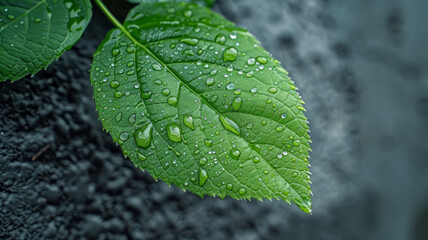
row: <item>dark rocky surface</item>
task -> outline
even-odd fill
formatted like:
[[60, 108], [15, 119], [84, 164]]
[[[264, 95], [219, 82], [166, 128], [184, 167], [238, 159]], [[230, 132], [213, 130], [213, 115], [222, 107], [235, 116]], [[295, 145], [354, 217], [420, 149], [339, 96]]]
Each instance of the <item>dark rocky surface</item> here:
[[[94, 18], [82, 39], [47, 70], [13, 83], [0, 83], [0, 239], [289, 239], [426, 239], [428, 219], [428, 180], [425, 172], [428, 166], [425, 135], [428, 131], [428, 87], [427, 74], [428, 52], [425, 45], [428, 39], [425, 23], [428, 6], [426, 1], [325, 1], [314, 0], [238, 1], [218, 0], [214, 8], [229, 19], [250, 30], [274, 56], [280, 60], [296, 82], [306, 103], [307, 113], [311, 123], [312, 149], [313, 215], [304, 214], [295, 206], [278, 201], [252, 202], [213, 198], [202, 199], [192, 194], [153, 180], [149, 175], [135, 168], [103, 130], [96, 113], [89, 81], [89, 70], [93, 53], [111, 26], [94, 6]], [[122, 15], [127, 12], [123, 6], [117, 14]], [[43, 149], [41, 156], [36, 154]]]

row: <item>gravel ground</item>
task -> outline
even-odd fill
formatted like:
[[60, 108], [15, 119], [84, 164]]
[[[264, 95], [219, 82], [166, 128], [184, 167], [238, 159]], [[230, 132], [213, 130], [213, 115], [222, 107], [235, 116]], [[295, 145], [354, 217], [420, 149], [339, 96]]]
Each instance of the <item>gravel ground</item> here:
[[[203, 200], [192, 194], [153, 180], [149, 175], [135, 168], [103, 130], [96, 113], [89, 81], [89, 71], [93, 52], [111, 27], [95, 6], [94, 18], [82, 39], [47, 70], [13, 83], [0, 83], [0, 239], [280, 239], [426, 239], [428, 219], [428, 195], [426, 190], [428, 182], [422, 171], [428, 167], [426, 141], [421, 141], [428, 130], [428, 85], [426, 69], [428, 54], [424, 45], [428, 40], [427, 31], [421, 31], [421, 19], [428, 7], [423, 0], [416, 4], [397, 1], [281, 0], [262, 1], [254, 0], [218, 0], [213, 8], [239, 25], [248, 28], [276, 58], [280, 60], [296, 82], [305, 101], [313, 140], [312, 165], [313, 215], [304, 214], [296, 206], [277, 201], [240, 201], [207, 197]], [[120, 16], [126, 13], [126, 7], [118, 3], [123, 9], [115, 12]]]

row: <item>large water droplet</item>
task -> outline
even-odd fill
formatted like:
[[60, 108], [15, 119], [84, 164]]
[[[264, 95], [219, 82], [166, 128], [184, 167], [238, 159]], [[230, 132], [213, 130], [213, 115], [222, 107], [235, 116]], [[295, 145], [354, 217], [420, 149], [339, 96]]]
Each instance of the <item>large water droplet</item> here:
[[241, 107], [242, 103], [242, 99], [240, 97], [236, 97], [233, 101], [232, 104], [232, 108], [236, 111], [238, 111]]
[[38, 17], [34, 19], [34, 22], [39, 23], [43, 20], [42, 19]]
[[267, 59], [264, 57], [259, 56], [259, 57], [256, 58], [258, 62], [262, 64], [266, 64], [267, 63]]
[[136, 121], [136, 114], [131, 114], [128, 119], [129, 123], [134, 124]]
[[185, 10], [183, 14], [185, 17], [189, 17], [188, 18], [192, 16], [192, 11], [191, 10], [187, 10], [186, 11]]
[[298, 173], [297, 172], [293, 172], [292, 177], [297, 177], [298, 175]]
[[149, 146], [150, 148], [152, 137], [153, 127], [151, 123], [145, 123], [142, 127], [136, 130], [135, 129], [134, 136], [137, 146], [142, 148], [147, 149]]
[[115, 118], [117, 122], [121, 121], [122, 117], [122, 113], [118, 113]]
[[169, 105], [174, 106], [176, 106], [178, 101], [178, 99], [176, 97], [172, 96], [170, 97], [169, 97], [167, 101]]
[[238, 160], [241, 154], [241, 152], [239, 150], [235, 149], [231, 149], [229, 155], [230, 153], [230, 157], [233, 159]]
[[207, 163], [207, 159], [204, 157], [200, 159], [199, 162], [201, 166], [205, 165]]
[[227, 62], [228, 61], [233, 61], [237, 58], [238, 54], [238, 52], [234, 47], [230, 47], [226, 49], [223, 54], [223, 60]]
[[245, 188], [241, 188], [239, 191], [239, 194], [244, 195], [246, 193], [246, 189]]
[[226, 185], [227, 189], [232, 190], [233, 189], [233, 185], [229, 183], [229, 184]]
[[239, 136], [240, 134], [240, 129], [238, 125], [232, 120], [226, 117], [221, 116], [219, 117], [220, 121], [225, 128], [227, 130], [228, 130], [233, 133]]
[[110, 85], [112, 88], [116, 88], [121, 84], [117, 81], [112, 81], [110, 84]]
[[209, 86], [210, 86], [214, 85], [215, 81], [214, 78], [209, 78], [206, 80], [206, 84]]
[[260, 158], [256, 156], [256, 157], [253, 158], [253, 162], [255, 163], [259, 163], [260, 162]]
[[162, 68], [159, 64], [153, 64], [152, 66], [154, 70], [160, 71]]
[[224, 35], [220, 34], [216, 36], [215, 41], [216, 42], [222, 45], [224, 45], [225, 41], [226, 41], [226, 37]]
[[277, 93], [277, 89], [274, 87], [270, 88], [267, 90], [271, 93]]
[[168, 96], [170, 94], [170, 90], [167, 88], [165, 88], [162, 92], [164, 96]]
[[208, 175], [206, 171], [206, 170], [200, 168], [199, 171], [199, 185], [202, 186], [204, 185], [208, 177]]
[[205, 140], [205, 144], [208, 148], [209, 147], [212, 145], [213, 141], [209, 139]]
[[193, 46], [197, 44], [198, 43], [198, 39], [194, 38], [185, 38], [183, 39], [179, 42], [190, 44], [188, 45], [193, 45]]
[[282, 125], [278, 125], [280, 126], [277, 126], [275, 130], [278, 132], [284, 131], [282, 130], [284, 129]]
[[182, 141], [181, 135], [181, 131], [180, 126], [176, 123], [171, 123], [167, 125], [167, 133], [170, 140], [177, 143]]
[[142, 98], [145, 99], [149, 99], [151, 97], [152, 93], [151, 91], [146, 91], [142, 92]]
[[287, 118], [287, 114], [286, 113], [282, 113], [284, 114], [281, 114], [281, 118], [283, 119]]
[[187, 114], [183, 116], [183, 121], [186, 126], [192, 130], [196, 129], [195, 128], [194, 125], [194, 121], [193, 117], [189, 114]]
[[129, 135], [129, 133], [127, 132], [122, 132], [119, 136], [120, 140], [125, 141], [128, 139]]
[[247, 64], [250, 65], [254, 65], [255, 63], [255, 59], [254, 58], [250, 58], [247, 60]]
[[235, 84], [233, 83], [229, 83], [226, 87], [226, 89], [231, 90], [235, 89]]
[[300, 141], [298, 140], [294, 140], [293, 143], [293, 145], [297, 147], [298, 146], [300, 145]]

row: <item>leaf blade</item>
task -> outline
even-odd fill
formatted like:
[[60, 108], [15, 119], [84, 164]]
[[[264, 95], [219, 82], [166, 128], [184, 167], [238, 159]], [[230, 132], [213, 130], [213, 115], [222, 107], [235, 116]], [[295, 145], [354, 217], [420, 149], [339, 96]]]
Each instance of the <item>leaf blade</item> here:
[[0, 0], [1, 5], [0, 14], [0, 49], [0, 82], [8, 80], [15, 81], [23, 77], [28, 74], [35, 74], [42, 69], [47, 67], [65, 51], [71, 47], [82, 35], [92, 15], [90, 0], [70, 0], [66, 1], [62, 0], [55, 1], [49, 0], [40, 0], [16, 1]]
[[[200, 195], [230, 196], [239, 199], [281, 198], [287, 202], [294, 201], [304, 212], [310, 212], [310, 189], [307, 162], [310, 139], [301, 100], [286, 72], [259, 44], [251, 34], [207, 9], [196, 5], [181, 3], [157, 3], [138, 6], [131, 11], [125, 21], [125, 30], [113, 30], [106, 38], [95, 54], [91, 76], [98, 112], [105, 128], [121, 146], [124, 153], [140, 168], [147, 169], [153, 177]], [[124, 137], [124, 131], [129, 137], [147, 123], [153, 126], [152, 146], [147, 149], [138, 148], [135, 140]], [[112, 88], [111, 82], [119, 79], [124, 86]], [[174, 9], [174, 15], [165, 15], [164, 9]], [[119, 114], [127, 115], [115, 122]], [[107, 77], [101, 71], [112, 71]], [[135, 114], [135, 121], [128, 121]]]

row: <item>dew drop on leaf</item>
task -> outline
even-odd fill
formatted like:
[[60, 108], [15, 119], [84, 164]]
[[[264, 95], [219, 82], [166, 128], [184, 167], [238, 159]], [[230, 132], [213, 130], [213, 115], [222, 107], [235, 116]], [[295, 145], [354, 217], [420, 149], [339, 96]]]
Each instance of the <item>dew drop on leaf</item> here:
[[239, 191], [239, 194], [244, 195], [246, 193], [246, 189], [245, 188], [241, 188]]
[[201, 166], [205, 165], [207, 163], [207, 159], [204, 157], [200, 159], [199, 162]]
[[235, 149], [231, 149], [229, 154], [232, 159], [238, 160], [241, 154], [241, 152], [239, 150]]
[[189, 114], [187, 114], [183, 116], [183, 121], [186, 126], [192, 130], [196, 129], [195, 128], [194, 125], [194, 121], [193, 117]]
[[236, 97], [233, 101], [232, 104], [232, 108], [236, 111], [238, 111], [241, 107], [242, 103], [242, 99], [240, 97]]
[[147, 157], [137, 150], [137, 156], [140, 160], [144, 161], [148, 158]]
[[147, 149], [151, 144], [152, 137], [153, 127], [151, 123], [145, 123], [144, 125], [136, 130], [135, 130], [134, 134], [134, 138], [136, 142], [137, 146], [142, 148]]
[[298, 140], [294, 140], [293, 143], [293, 145], [297, 147], [298, 146], [300, 145], [300, 141]]
[[198, 43], [198, 39], [194, 38], [185, 38], [183, 39], [179, 42], [190, 44], [188, 45], [193, 45], [193, 46], [197, 44]]
[[118, 113], [115, 118], [117, 122], [121, 121], [122, 117], [122, 113]]
[[209, 86], [210, 86], [214, 85], [215, 81], [214, 78], [209, 78], [206, 80], [206, 84]]
[[254, 58], [250, 58], [247, 60], [247, 64], [250, 65], [254, 65], [255, 63], [255, 59]]
[[267, 63], [267, 59], [264, 57], [259, 56], [259, 57], [256, 58], [258, 62], [262, 64], [266, 64]]
[[220, 121], [225, 128], [227, 130], [228, 130], [233, 133], [239, 136], [240, 134], [240, 129], [238, 125], [232, 120], [226, 117], [221, 116], [219, 117]]
[[172, 96], [170, 97], [169, 97], [167, 101], [169, 105], [174, 106], [176, 106], [178, 101], [176, 97]]
[[174, 122], [167, 125], [167, 133], [170, 140], [177, 143], [182, 141], [181, 134], [181, 130], [178, 124]]
[[271, 93], [277, 93], [277, 89], [274, 87], [270, 88], [267, 90]]
[[224, 45], [225, 41], [226, 41], [226, 37], [224, 35], [220, 34], [216, 36], [215, 41], [216, 42], [222, 45]]
[[149, 99], [151, 97], [152, 93], [151, 91], [143, 91], [145, 92], [141, 92], [143, 93], [141, 94], [143, 99]]
[[229, 61], [233, 61], [237, 58], [238, 54], [238, 52], [235, 47], [230, 47], [226, 49], [223, 54], [223, 59], [225, 62]]
[[112, 81], [110, 84], [110, 85], [112, 88], [116, 88], [121, 84], [117, 81]]
[[120, 140], [125, 141], [128, 139], [129, 135], [129, 133], [127, 132], [122, 132], [119, 136]]
[[208, 175], [206, 171], [207, 170], [205, 170], [201, 168], [199, 170], [199, 185], [202, 186], [204, 185], [208, 177]]
[[233, 185], [229, 183], [229, 184], [226, 185], [227, 189], [232, 190], [233, 189]]

